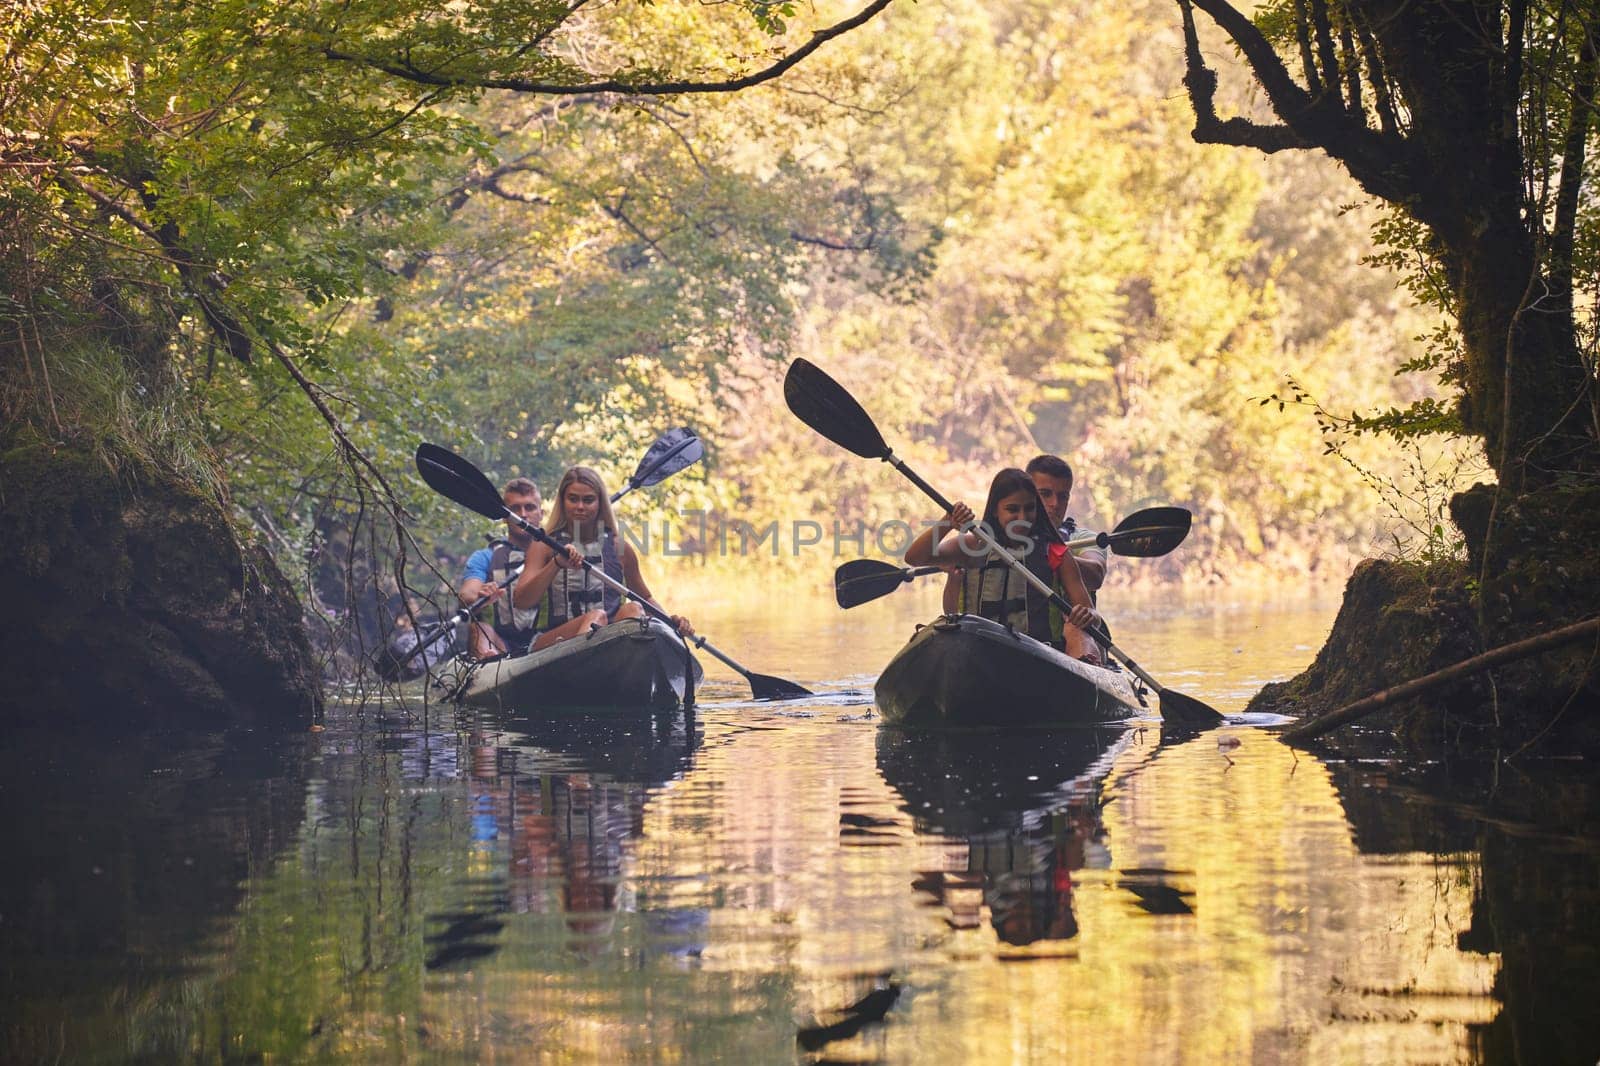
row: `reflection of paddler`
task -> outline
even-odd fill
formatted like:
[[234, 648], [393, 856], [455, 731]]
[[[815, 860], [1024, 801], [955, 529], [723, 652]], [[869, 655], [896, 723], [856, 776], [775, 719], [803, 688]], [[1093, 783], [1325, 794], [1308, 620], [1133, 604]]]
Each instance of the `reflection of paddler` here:
[[[1005, 841], [1007, 868], [989, 871], [992, 887], [988, 895], [992, 919], [998, 936], [1007, 943], [1020, 945], [1042, 940], [1066, 940], [1077, 936], [1078, 925], [1073, 908], [1074, 874], [1087, 866], [1091, 842], [1103, 835], [1096, 803], [1088, 796], [1071, 801], [1066, 808], [1050, 815], [1050, 839], [1047, 846], [1035, 838], [1017, 840], [1008, 835]], [[980, 861], [977, 841], [973, 841], [975, 865]], [[1107, 861], [1110, 855], [1099, 849]]]
[[877, 764], [886, 782], [900, 794], [919, 834], [936, 833], [951, 841], [943, 869], [925, 872], [914, 887], [931, 893], [950, 910], [950, 924], [963, 929], [978, 924], [978, 907], [985, 902], [1000, 940], [1014, 944], [1071, 939], [1078, 931], [1072, 903], [1077, 871], [1110, 863], [1099, 814], [1097, 765], [1127, 733], [1074, 728], [1046, 733], [960, 734], [881, 730], [877, 742]]
[[[533, 646], [539, 648], [619, 620], [644, 617], [643, 607], [632, 601], [624, 602], [620, 593], [582, 566], [584, 561], [659, 608], [643, 577], [636, 551], [621, 538], [602, 479], [592, 469], [580, 466], [569, 469], [561, 478], [547, 534], [565, 549], [560, 551], [540, 542], [529, 550], [527, 570], [514, 589], [513, 602], [521, 610], [537, 610], [540, 633]], [[682, 635], [693, 636], [693, 628], [685, 616], [673, 615], [672, 622]]]

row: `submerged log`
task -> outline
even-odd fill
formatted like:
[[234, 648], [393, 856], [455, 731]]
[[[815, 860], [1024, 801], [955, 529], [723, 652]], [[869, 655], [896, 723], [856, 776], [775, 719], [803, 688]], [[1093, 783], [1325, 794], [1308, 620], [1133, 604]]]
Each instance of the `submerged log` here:
[[1600, 635], [1600, 618], [1593, 618], [1534, 637], [1508, 644], [1405, 683], [1379, 692], [1335, 710], [1298, 723], [1280, 734], [1284, 740], [1294, 742], [1318, 737], [1391, 704], [1421, 695], [1495, 666], [1514, 661], [1584, 638]]

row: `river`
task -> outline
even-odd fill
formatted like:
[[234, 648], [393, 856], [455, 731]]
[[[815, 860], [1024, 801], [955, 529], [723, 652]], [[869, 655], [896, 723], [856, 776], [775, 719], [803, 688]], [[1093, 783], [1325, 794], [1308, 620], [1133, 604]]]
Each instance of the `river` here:
[[[335, 703], [317, 733], [8, 735], [1, 751], [7, 866], [0, 879], [5, 1061], [1094, 1062], [1596, 1062], [1600, 984], [1600, 807], [1587, 763], [1526, 757], [1491, 766], [1409, 766], [1386, 755], [1327, 761], [1291, 750], [1250, 719], [1190, 738], [1164, 738], [1155, 716], [1126, 730], [927, 736], [883, 730], [871, 710], [871, 680], [916, 623], [935, 614], [936, 589], [922, 587], [842, 613], [819, 593], [694, 603], [699, 629], [750, 668], [812, 686], [817, 700], [758, 705], [740, 678], [712, 662], [695, 714], [535, 718], [414, 703]], [[1331, 625], [1336, 599], [1266, 602], [1152, 593], [1124, 596], [1114, 616], [1119, 642], [1161, 681], [1235, 714], [1261, 685], [1305, 667]]]

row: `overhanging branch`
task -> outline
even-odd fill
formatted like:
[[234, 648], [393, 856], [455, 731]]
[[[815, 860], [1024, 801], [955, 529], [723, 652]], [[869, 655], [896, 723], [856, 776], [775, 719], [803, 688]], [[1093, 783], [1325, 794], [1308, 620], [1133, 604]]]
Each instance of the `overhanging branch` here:
[[[1352, 176], [1366, 191], [1391, 202], [1407, 202], [1415, 185], [1404, 136], [1369, 129], [1364, 114], [1347, 112], [1339, 94], [1339, 69], [1323, 71], [1320, 81], [1324, 91], [1316, 98], [1296, 83], [1272, 45], [1250, 19], [1225, 0], [1178, 0], [1183, 20], [1186, 63], [1185, 84], [1196, 113], [1196, 141], [1250, 147], [1269, 153], [1289, 148], [1319, 148], [1346, 166]], [[1215, 107], [1216, 74], [1203, 63], [1192, 8], [1199, 7], [1235, 42], [1283, 125], [1267, 126], [1241, 118], [1219, 119]]]
[[531, 94], [568, 96], [584, 94], [609, 93], [632, 96], [650, 96], [736, 92], [777, 78], [807, 58], [824, 44], [862, 26], [888, 7], [894, 0], [875, 0], [855, 15], [815, 32], [804, 45], [768, 66], [750, 74], [718, 81], [698, 80], [635, 83], [613, 78], [583, 83], [567, 84], [518, 78], [483, 78], [461, 77], [419, 68], [406, 59], [383, 59], [327, 48], [323, 53], [329, 59], [361, 65], [407, 81], [436, 87], [503, 90]]
[[1202, 57], [1191, 6], [1186, 0], [1180, 0], [1185, 40], [1186, 71], [1183, 79], [1196, 117], [1193, 137], [1196, 142], [1254, 148], [1268, 154], [1287, 149], [1310, 149], [1318, 146], [1301, 137], [1286, 125], [1265, 126], [1242, 118], [1219, 119], [1215, 108], [1216, 73], [1206, 66]]

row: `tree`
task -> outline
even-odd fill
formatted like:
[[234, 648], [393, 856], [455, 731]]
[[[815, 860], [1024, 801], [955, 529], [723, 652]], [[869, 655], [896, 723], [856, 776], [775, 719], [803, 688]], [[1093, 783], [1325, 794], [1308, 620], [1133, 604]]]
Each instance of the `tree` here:
[[[1394, 215], [1382, 232], [1398, 260], [1415, 266], [1412, 289], [1455, 317], [1460, 342], [1435, 354], [1446, 379], [1460, 386], [1459, 404], [1444, 417], [1431, 404], [1369, 423], [1372, 428], [1400, 432], [1458, 428], [1481, 438], [1502, 486], [1514, 492], [1546, 486], [1572, 475], [1600, 475], [1600, 427], [1592, 315], [1575, 304], [1596, 291], [1596, 215], [1591, 205], [1599, 16], [1591, 4], [1529, 0], [1274, 0], [1249, 18], [1226, 0], [1179, 0], [1186, 44], [1186, 88], [1195, 113], [1195, 140], [1272, 151], [1318, 148], [1340, 162], [1366, 191], [1393, 207]], [[1236, 45], [1276, 119], [1218, 115], [1216, 73], [1206, 64], [1194, 15], [1197, 7]]]
[[[145, 395], [175, 387], [203, 406], [221, 355], [256, 380], [270, 379], [261, 357], [287, 376], [325, 421], [352, 472], [389, 490], [382, 473], [347, 431], [352, 406], [323, 376], [338, 361], [342, 319], [354, 300], [381, 295], [412, 278], [451, 208], [463, 157], [489, 159], [489, 135], [461, 109], [491, 90], [576, 101], [733, 92], [779, 77], [827, 43], [875, 17], [890, 1], [877, 0], [786, 50], [781, 45], [790, 8], [753, 0], [709, 17], [724, 26], [710, 47], [673, 71], [647, 63], [648, 42], [628, 41], [626, 11], [504, 0], [445, 8], [413, 0], [358, 6], [297, 0], [265, 14], [252, 4], [88, 6], [74, 0], [33, 0], [19, 5], [2, 41], [0, 225], [6, 237], [4, 339], [8, 356], [47, 377], [51, 352], [95, 344], [133, 366]], [[43, 408], [19, 402], [7, 405], [32, 416]]]
[[[416, 290], [466, 202], [512, 190], [487, 98], [512, 96], [553, 112], [627, 112], [630, 100], [728, 94], [775, 79], [885, 9], [890, 0], [876, 0], [832, 23], [810, 13], [811, 33], [784, 3], [599, 5], [491, 0], [462, 7], [403, 0], [354, 6], [295, 0], [268, 11], [234, 0], [204, 6], [29, 0], [11, 7], [0, 38], [0, 352], [5, 451], [21, 437], [48, 457], [64, 445], [167, 478], [200, 482], [218, 504], [233, 502], [268, 534], [278, 558], [296, 565], [322, 542], [398, 559], [391, 587], [400, 584], [407, 541], [400, 520], [412, 500], [394, 472], [406, 470], [417, 430], [457, 422], [448, 402], [425, 395], [426, 365], [383, 322]], [[386, 553], [372, 550], [372, 517], [388, 516], [394, 542]], [[695, 22], [694, 48], [685, 48], [671, 18]], [[344, 567], [342, 600], [357, 599], [356, 566]], [[654, 40], [637, 26], [664, 28]]]

